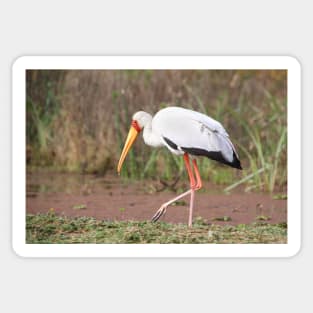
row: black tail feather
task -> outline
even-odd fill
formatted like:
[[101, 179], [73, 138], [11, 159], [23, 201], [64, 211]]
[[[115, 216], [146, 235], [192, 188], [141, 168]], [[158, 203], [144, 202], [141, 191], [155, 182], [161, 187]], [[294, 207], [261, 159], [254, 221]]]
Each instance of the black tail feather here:
[[234, 151], [233, 152], [233, 161], [231, 162], [227, 161], [222, 154], [221, 151], [208, 151], [203, 149], [195, 148], [188, 148], [182, 147], [181, 149], [185, 152], [192, 155], [204, 156], [208, 157], [208, 158], [235, 168], [242, 170], [242, 167], [239, 159]]

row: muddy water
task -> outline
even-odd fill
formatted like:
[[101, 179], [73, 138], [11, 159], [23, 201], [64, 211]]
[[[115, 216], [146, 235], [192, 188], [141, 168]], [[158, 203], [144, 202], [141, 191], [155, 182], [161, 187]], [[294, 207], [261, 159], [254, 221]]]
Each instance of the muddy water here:
[[[162, 203], [174, 197], [176, 193], [168, 190], [156, 191], [162, 189], [159, 183], [153, 181], [137, 182], [126, 182], [114, 175], [99, 177], [88, 175], [44, 173], [27, 173], [27, 213], [45, 213], [52, 210], [59, 214], [63, 214], [67, 216], [90, 216], [98, 219], [115, 220], [149, 220]], [[195, 200], [194, 218], [201, 217], [214, 224], [232, 224], [251, 223], [262, 220], [271, 223], [287, 223], [287, 200], [275, 200], [272, 195], [261, 193], [247, 193], [240, 189], [228, 195], [222, 192], [224, 188], [205, 183], [204, 188], [196, 193]], [[188, 197], [176, 205], [169, 207], [163, 220], [167, 222], [181, 222], [186, 223], [188, 219], [189, 201]], [[179, 186], [187, 189], [187, 184], [179, 182]]]

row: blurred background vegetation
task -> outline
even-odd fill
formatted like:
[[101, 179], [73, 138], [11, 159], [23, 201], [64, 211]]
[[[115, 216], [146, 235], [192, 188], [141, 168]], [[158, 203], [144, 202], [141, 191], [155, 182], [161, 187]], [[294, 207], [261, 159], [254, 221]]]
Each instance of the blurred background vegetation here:
[[[27, 170], [32, 171], [44, 168], [54, 171], [89, 173], [102, 175], [115, 172], [117, 163], [133, 114], [139, 110], [144, 110], [153, 114], [162, 108], [170, 105], [188, 108], [204, 113], [218, 120], [224, 125], [237, 149], [244, 168], [243, 172], [232, 169], [203, 158], [199, 162], [203, 178], [218, 184], [228, 184], [230, 189], [242, 183], [246, 186], [246, 190], [261, 190], [270, 191], [286, 188], [287, 182], [287, 71], [283, 70], [28, 70], [26, 74], [27, 102], [26, 130], [27, 150]], [[126, 179], [140, 179], [145, 178], [175, 180], [183, 173], [184, 164], [182, 159], [171, 155], [166, 149], [152, 149], [144, 145], [142, 139], [137, 141], [126, 160], [122, 173]]]

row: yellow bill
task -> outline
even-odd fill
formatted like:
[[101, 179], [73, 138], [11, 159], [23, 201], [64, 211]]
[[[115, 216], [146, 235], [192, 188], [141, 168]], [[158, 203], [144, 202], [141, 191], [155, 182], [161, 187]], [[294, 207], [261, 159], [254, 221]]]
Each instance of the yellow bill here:
[[119, 174], [123, 163], [129, 150], [134, 142], [138, 135], [138, 131], [132, 126], [131, 126], [126, 140], [119, 160], [117, 170], [118, 174]]

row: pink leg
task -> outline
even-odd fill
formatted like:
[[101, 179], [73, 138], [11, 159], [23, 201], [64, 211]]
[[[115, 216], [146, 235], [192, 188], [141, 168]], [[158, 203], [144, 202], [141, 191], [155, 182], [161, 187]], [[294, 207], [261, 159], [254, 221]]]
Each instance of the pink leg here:
[[[185, 164], [189, 177], [191, 189], [185, 192], [165, 203], [159, 209], [152, 218], [152, 221], [155, 222], [163, 215], [166, 213], [166, 209], [171, 203], [175, 202], [181, 198], [186, 196], [190, 193], [191, 194], [190, 203], [189, 215], [188, 226], [192, 228], [192, 219], [194, 203], [194, 192], [197, 185], [198, 187], [198, 181], [196, 182], [191, 168], [188, 154], [184, 154], [184, 158]], [[195, 169], [197, 180], [198, 180], [199, 171], [198, 174]]]
[[197, 183], [196, 182], [195, 190], [198, 190], [202, 188], [202, 183], [199, 171], [196, 160], [194, 158], [193, 163], [193, 164], [195, 172], [196, 179]]
[[193, 172], [191, 168], [188, 154], [185, 154], [184, 156], [185, 164], [189, 177], [191, 190], [190, 203], [189, 213], [188, 226], [191, 227], [192, 227], [192, 221], [194, 204], [195, 188], [197, 184], [194, 177]]
[[195, 159], [192, 160], [194, 161], [192, 161], [195, 173], [196, 178], [196, 182], [192, 187], [191, 185], [192, 190], [191, 188], [190, 206], [189, 215], [188, 226], [191, 227], [192, 227], [192, 218], [194, 203], [195, 190], [200, 190], [198, 189], [202, 188], [202, 183], [200, 175], [197, 164]]
[[193, 189], [191, 189], [190, 204], [189, 212], [188, 227], [190, 227], [191, 229], [192, 225], [192, 220], [193, 212], [194, 202], [195, 190]]
[[185, 153], [184, 156], [185, 166], [187, 170], [189, 176], [190, 184], [191, 189], [193, 189], [196, 185], [195, 179], [190, 165], [189, 157], [187, 153]]
[[156, 222], [160, 217], [166, 213], [166, 209], [169, 205], [186, 196], [193, 191], [191, 189], [179, 195], [175, 198], [161, 205], [160, 209], [155, 213], [151, 220], [151, 221]]
[[193, 172], [190, 166], [188, 154], [185, 154], [184, 157], [187, 170], [189, 175], [190, 181], [191, 191], [190, 204], [189, 215], [188, 226], [192, 228], [192, 219], [194, 204], [195, 191], [201, 189], [202, 187], [202, 183], [199, 171], [197, 164], [196, 159], [193, 159], [192, 162], [196, 178], [195, 180], [193, 173]]

